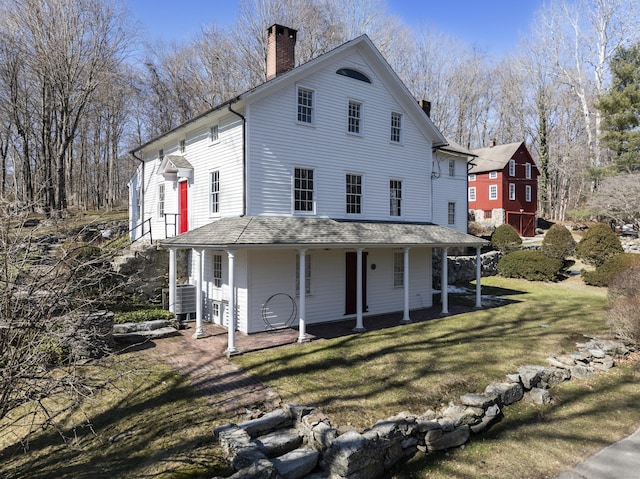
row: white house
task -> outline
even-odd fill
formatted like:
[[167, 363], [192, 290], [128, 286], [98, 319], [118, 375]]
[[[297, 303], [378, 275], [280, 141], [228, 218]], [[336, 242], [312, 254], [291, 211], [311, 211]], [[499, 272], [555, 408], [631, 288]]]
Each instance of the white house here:
[[[267, 81], [131, 151], [142, 163], [130, 183], [133, 240], [152, 229], [153, 238], [170, 251], [169, 292], [170, 309], [176, 310], [176, 250], [188, 250], [189, 281], [196, 289], [196, 335], [202, 335], [202, 319], [228, 327], [228, 354], [236, 353], [235, 332], [254, 333], [291, 323], [299, 328], [299, 341], [306, 340], [306, 324], [355, 318], [357, 331], [365, 331], [364, 317], [403, 310], [403, 322], [409, 322], [411, 310], [432, 307], [431, 255], [436, 247], [446, 256], [448, 247], [475, 247], [478, 255], [484, 240], [467, 234], [467, 155], [449, 145], [428, 116], [428, 104], [417, 102], [366, 35], [362, 36], [294, 69], [295, 30], [275, 24], [268, 29]], [[480, 307], [480, 272], [477, 268], [476, 304]], [[443, 313], [448, 314], [446, 289], [442, 295]]]

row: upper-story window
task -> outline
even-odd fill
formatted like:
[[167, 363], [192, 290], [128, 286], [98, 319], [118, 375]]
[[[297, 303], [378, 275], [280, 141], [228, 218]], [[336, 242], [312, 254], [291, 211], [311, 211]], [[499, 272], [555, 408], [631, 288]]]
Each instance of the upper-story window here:
[[344, 76], [368, 83], [372, 83], [369, 77], [359, 71], [348, 68], [341, 68], [336, 71], [336, 74]]
[[209, 132], [209, 139], [210, 143], [215, 143], [219, 141], [219, 125], [217, 124], [212, 126], [211, 125]]
[[448, 224], [451, 225], [455, 224], [455, 202], [449, 202], [448, 205]]
[[218, 170], [210, 172], [210, 214], [218, 214], [220, 211], [220, 175]]
[[362, 175], [352, 174], [346, 174], [346, 210], [347, 214], [362, 214]]
[[476, 174], [469, 174], [468, 177], [468, 181], [476, 181]]
[[350, 100], [348, 106], [348, 133], [361, 134], [362, 132], [362, 103], [356, 101]]
[[471, 201], [476, 201], [476, 187], [470, 187], [468, 190], [468, 200]]
[[489, 188], [489, 199], [492, 200], [497, 200], [498, 198], [498, 189], [497, 185], [490, 185]]
[[186, 152], [186, 140], [184, 139], [180, 141], [179, 146], [179, 151], [182, 155], [183, 154]]
[[496, 171], [491, 171], [489, 174], [489, 178], [492, 179], [497, 179], [498, 176], [498, 172]]
[[509, 200], [513, 200], [512, 201], [516, 199], [516, 187], [515, 183], [509, 183]]
[[509, 161], [509, 176], [515, 176], [515, 171], [516, 163], [513, 159]]
[[294, 211], [299, 212], [305, 212], [312, 213], [314, 210], [314, 170], [305, 168], [295, 168], [294, 173]]
[[161, 148], [158, 152], [158, 157], [160, 161], [163, 161], [165, 155], [164, 154], [164, 150], [162, 149]]
[[531, 202], [532, 200], [532, 189], [531, 185], [526, 185], [525, 188], [525, 201], [527, 202]]
[[448, 173], [450, 177], [454, 177], [455, 175], [455, 160], [449, 160], [448, 163]]
[[160, 217], [164, 217], [165, 213], [165, 184], [161, 182], [158, 186], [158, 213]]
[[297, 106], [297, 121], [301, 123], [312, 124], [314, 120], [314, 114], [313, 116], [314, 106], [314, 91], [309, 89], [298, 87]]
[[391, 179], [389, 185], [390, 183], [390, 216], [401, 216], [402, 209], [402, 180], [397, 180]]
[[532, 173], [531, 164], [529, 163], [525, 163], [525, 175], [526, 179], [531, 179]]
[[401, 143], [402, 121], [402, 114], [395, 112], [391, 112], [391, 131], [390, 139], [392, 142]]

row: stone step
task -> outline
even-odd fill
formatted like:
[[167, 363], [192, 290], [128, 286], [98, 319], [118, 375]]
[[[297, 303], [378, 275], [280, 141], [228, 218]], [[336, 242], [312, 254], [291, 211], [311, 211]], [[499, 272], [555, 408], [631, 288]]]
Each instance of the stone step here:
[[271, 459], [282, 479], [300, 479], [305, 477], [317, 466], [319, 458], [319, 453], [314, 450], [304, 448], [299, 448], [279, 457]]
[[178, 334], [178, 330], [173, 327], [165, 327], [151, 330], [135, 331], [127, 333], [114, 333], [112, 338], [119, 340], [136, 342], [138, 341], [142, 341], [146, 339], [157, 339], [174, 335]]
[[302, 438], [295, 429], [281, 429], [259, 437], [253, 440], [253, 441], [264, 454], [269, 458], [280, 456], [299, 448], [302, 443]]

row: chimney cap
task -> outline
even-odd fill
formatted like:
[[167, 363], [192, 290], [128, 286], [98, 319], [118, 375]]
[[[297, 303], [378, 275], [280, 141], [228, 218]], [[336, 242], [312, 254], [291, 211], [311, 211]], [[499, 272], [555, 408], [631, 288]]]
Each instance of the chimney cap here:
[[272, 33], [283, 34], [286, 32], [288, 33], [290, 38], [295, 38], [298, 30], [277, 23], [273, 23], [267, 30], [267, 32], [271, 34]]

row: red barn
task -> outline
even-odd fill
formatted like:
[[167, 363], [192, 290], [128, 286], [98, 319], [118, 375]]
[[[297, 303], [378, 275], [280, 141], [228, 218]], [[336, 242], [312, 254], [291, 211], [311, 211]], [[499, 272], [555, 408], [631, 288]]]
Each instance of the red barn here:
[[478, 223], [488, 226], [497, 226], [504, 223], [511, 224], [521, 236], [530, 237], [535, 235], [537, 203], [537, 183], [539, 171], [524, 143], [520, 142], [498, 145], [492, 140], [489, 147], [471, 150], [477, 157], [470, 161], [468, 180], [468, 206]]

